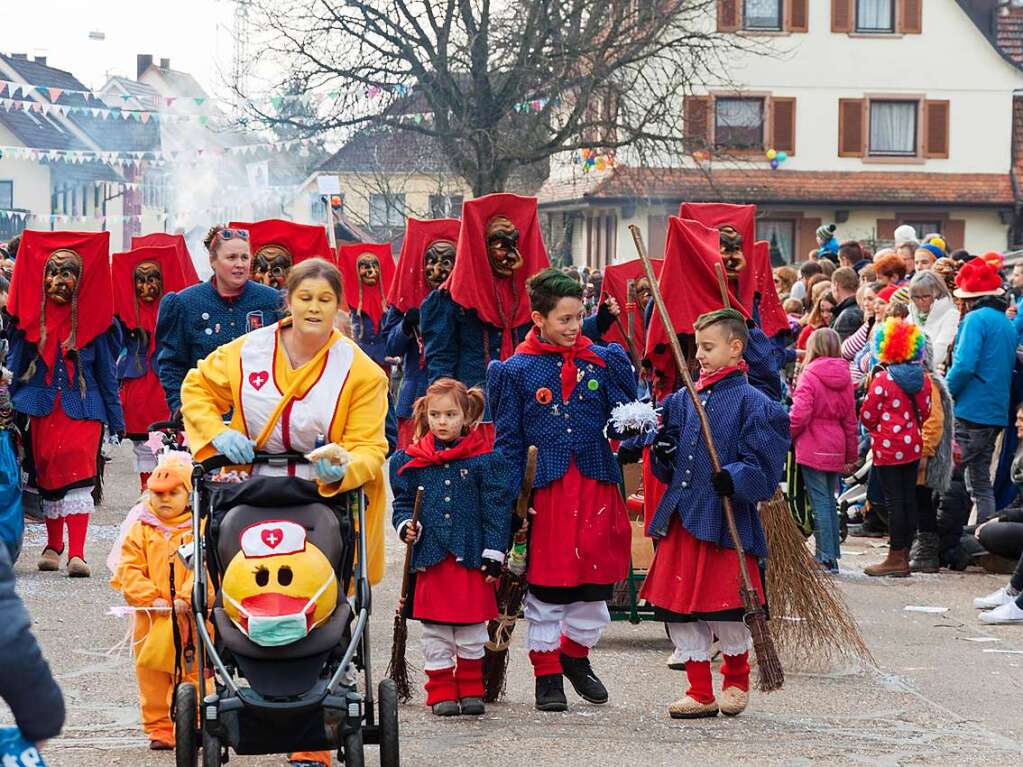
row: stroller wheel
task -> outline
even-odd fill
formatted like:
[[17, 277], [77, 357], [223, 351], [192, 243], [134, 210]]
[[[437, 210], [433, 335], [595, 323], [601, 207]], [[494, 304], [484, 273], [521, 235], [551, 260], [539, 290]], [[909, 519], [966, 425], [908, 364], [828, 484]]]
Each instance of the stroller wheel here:
[[343, 743], [343, 761], [346, 767], [364, 767], [365, 762], [364, 760], [363, 739], [361, 729], [358, 729], [345, 736]]
[[221, 767], [222, 763], [221, 752], [221, 745], [219, 739], [204, 729], [203, 734], [203, 767]]
[[197, 767], [198, 763], [199, 743], [199, 734], [196, 727], [198, 710], [196, 689], [191, 683], [182, 683], [175, 688], [174, 699], [175, 747], [176, 767]]
[[380, 761], [381, 767], [398, 767], [400, 763], [399, 730], [398, 713], [398, 699], [396, 686], [393, 680], [385, 679], [380, 682], [378, 689], [378, 710]]

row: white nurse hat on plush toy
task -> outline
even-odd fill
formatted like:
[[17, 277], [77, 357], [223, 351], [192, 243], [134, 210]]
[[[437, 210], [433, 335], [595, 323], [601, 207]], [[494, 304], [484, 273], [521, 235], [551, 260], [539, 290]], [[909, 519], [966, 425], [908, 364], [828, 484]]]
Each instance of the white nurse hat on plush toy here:
[[244, 529], [240, 537], [240, 546], [244, 557], [248, 559], [285, 555], [303, 552], [306, 547], [306, 531], [304, 527], [293, 522], [281, 520], [272, 520], [252, 525]]

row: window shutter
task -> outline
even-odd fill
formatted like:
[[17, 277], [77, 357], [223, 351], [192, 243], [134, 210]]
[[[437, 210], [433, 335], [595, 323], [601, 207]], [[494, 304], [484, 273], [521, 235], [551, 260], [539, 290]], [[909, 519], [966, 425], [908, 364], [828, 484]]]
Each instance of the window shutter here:
[[649, 253], [651, 258], [663, 258], [666, 241], [668, 219], [668, 215], [651, 215], [647, 215], [648, 223], [648, 231]]
[[685, 135], [690, 151], [709, 148], [711, 141], [711, 96], [685, 96], [684, 101]]
[[838, 155], [842, 157], [861, 157], [865, 154], [866, 144], [866, 101], [862, 99], [839, 99], [839, 122]]
[[945, 224], [943, 235], [949, 252], [964, 247], [965, 235], [965, 220], [949, 219]]
[[717, 30], [720, 32], [734, 32], [740, 30], [740, 9], [739, 4], [740, 0], [718, 0], [717, 5]]
[[770, 146], [778, 151], [783, 151], [792, 156], [795, 152], [795, 133], [796, 99], [789, 97], [771, 98], [771, 135]]
[[878, 219], [876, 224], [877, 228], [876, 238], [881, 241], [894, 241], [895, 229], [898, 223], [896, 219]]
[[855, 0], [832, 0], [831, 5], [831, 29], [833, 33], [849, 33], [853, 31], [853, 12]]
[[947, 159], [949, 155], [949, 120], [950, 102], [946, 100], [926, 100], [924, 104], [924, 158], [942, 158]]
[[810, 251], [817, 248], [816, 231], [823, 221], [819, 218], [815, 218], [805, 217], [799, 220], [798, 241], [796, 246], [798, 249], [794, 256], [794, 262], [799, 262], [806, 260]]
[[808, 32], [808, 0], [787, 0], [788, 10], [787, 16], [788, 22], [788, 26], [787, 31], [794, 33], [804, 33]]
[[904, 34], [922, 34], [922, 0], [899, 0], [898, 17], [899, 22], [898, 31]]

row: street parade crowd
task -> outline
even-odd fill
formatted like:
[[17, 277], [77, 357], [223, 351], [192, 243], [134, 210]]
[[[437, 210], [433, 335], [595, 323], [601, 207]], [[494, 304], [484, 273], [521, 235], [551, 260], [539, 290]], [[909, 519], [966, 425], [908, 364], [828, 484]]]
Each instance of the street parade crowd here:
[[[669, 221], [664, 252], [603, 268], [551, 267], [533, 198], [496, 193], [465, 202], [462, 219], [409, 220], [396, 262], [387, 243], [329, 244], [324, 228], [273, 220], [213, 226], [204, 242], [213, 276], [201, 282], [181, 235], [133, 237], [130, 251], [110, 254], [108, 234], [28, 231], [7, 246], [0, 282], [6, 352], [0, 398], [0, 535], [0, 641], [6, 670], [0, 688], [28, 742], [57, 736], [64, 710], [13, 590], [12, 563], [21, 548], [23, 508], [46, 525], [37, 569], [82, 579], [97, 572], [98, 544], [87, 544], [90, 515], [101, 498], [105, 441], [131, 440], [141, 494], [107, 560], [111, 583], [135, 617], [132, 641], [143, 728], [153, 750], [175, 747], [171, 700], [177, 683], [198, 681], [180, 638], [197, 630], [186, 550], [192, 541], [193, 461], [225, 456], [219, 482], [243, 484], [256, 474], [302, 484], [326, 500], [361, 488], [367, 498], [366, 555], [370, 582], [383, 579], [386, 521], [409, 552], [399, 617], [421, 622], [426, 704], [440, 717], [485, 713], [494, 652], [510, 653], [507, 634], [521, 612], [539, 712], [567, 710], [566, 685], [591, 705], [613, 697], [600, 678], [599, 644], [618, 585], [632, 576], [634, 537], [650, 538], [655, 548], [637, 597], [664, 625], [687, 683], [666, 710], [675, 720], [739, 714], [749, 705], [751, 649], [762, 667], [756, 616], [767, 616], [772, 555], [759, 508], [784, 489], [790, 521], [815, 542], [809, 564], [828, 579], [839, 573], [844, 536], [888, 537], [887, 557], [863, 572], [872, 577], [902, 577], [981, 564], [1014, 572], [1003, 588], [975, 600], [981, 622], [1023, 624], [1023, 453], [1023, 364], [1017, 356], [1023, 330], [1023, 264], [1007, 268], [1000, 253], [950, 252], [942, 238], [900, 226], [891, 245], [872, 250], [823, 225], [816, 249], [797, 266], [772, 267], [769, 244], [755, 238], [756, 207], [688, 202]], [[301, 524], [269, 518], [243, 529], [222, 574], [208, 629], [273, 652], [328, 631], [346, 598], [330, 554]], [[309, 461], [287, 466], [253, 463], [259, 453], [302, 453]], [[294, 765], [330, 764], [326, 751], [292, 752]], [[643, 481], [625, 491], [622, 471], [632, 463]]]

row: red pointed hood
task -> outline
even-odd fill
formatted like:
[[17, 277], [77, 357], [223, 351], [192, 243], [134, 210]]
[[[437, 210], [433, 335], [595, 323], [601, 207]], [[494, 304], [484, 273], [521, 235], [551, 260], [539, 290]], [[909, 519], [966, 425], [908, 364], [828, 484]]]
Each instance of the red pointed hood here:
[[[624, 263], [610, 265], [604, 268], [600, 300], [601, 304], [608, 296], [614, 297], [622, 310], [620, 317], [622, 326], [628, 331], [627, 311], [628, 307], [628, 282], [646, 278], [642, 264], [638, 259]], [[633, 328], [633, 340], [638, 356], [643, 357], [646, 343], [646, 331], [644, 323], [643, 311], [637, 303], [631, 308]], [[618, 343], [628, 351], [629, 347], [623, 332], [615, 322], [603, 336], [604, 341]], [[663, 259], [651, 259], [655, 274], [659, 276], [663, 263]]]
[[756, 215], [757, 209], [755, 205], [739, 205], [723, 203], [683, 203], [680, 208], [680, 218], [696, 221], [708, 227], [719, 229], [724, 226], [729, 225], [736, 229], [742, 237], [743, 242], [742, 249], [748, 266], [739, 274], [739, 283], [738, 298], [749, 313], [752, 308], [756, 284], [756, 280], [752, 266], [755, 257]]
[[[501, 359], [512, 353], [514, 345], [511, 338], [511, 329], [529, 322], [531, 310], [525, 286], [527, 278], [550, 266], [538, 219], [536, 198], [501, 193], [488, 195], [467, 201], [463, 204], [463, 218], [456, 251], [456, 261], [450, 277], [441, 288], [449, 291], [454, 302], [465, 309], [474, 309], [482, 321], [505, 330]], [[488, 224], [495, 216], [504, 216], [510, 220], [519, 232], [518, 248], [524, 264], [507, 279], [495, 279], [487, 253], [486, 232]]]
[[772, 337], [783, 331], [790, 330], [788, 319], [775, 286], [770, 257], [770, 244], [765, 241], [756, 241], [754, 248], [754, 257], [751, 265], [755, 279], [756, 293], [760, 294], [759, 311], [761, 329], [768, 337]]
[[186, 281], [184, 288], [196, 284], [200, 281], [185, 240], [184, 236], [179, 234], [157, 233], [142, 236], [132, 236], [131, 241], [131, 250], [147, 246], [164, 247], [174, 247], [178, 256], [181, 271]]
[[[30, 343], [39, 345], [43, 321], [46, 325], [45, 344], [40, 353], [49, 368], [53, 368], [58, 345], [68, 340], [74, 332], [73, 349], [81, 349], [111, 327], [113, 316], [113, 303], [110, 274], [109, 233], [45, 232], [26, 230], [23, 234], [13, 273], [7, 307]], [[56, 250], [70, 250], [81, 259], [82, 271], [72, 303], [60, 307], [44, 299], [44, 271], [46, 262]], [[43, 310], [45, 300], [45, 318]]]
[[457, 245], [461, 223], [455, 219], [444, 219], [424, 220], [409, 218], [396, 269], [395, 278], [391, 285], [387, 298], [388, 303], [403, 313], [411, 307], [419, 307], [430, 291], [424, 272], [424, 256], [427, 249], [437, 240], [446, 240]]
[[[350, 311], [355, 312], [360, 311], [368, 315], [377, 330], [386, 307], [386, 298], [393, 284], [395, 265], [390, 244], [384, 243], [357, 243], [338, 246], [339, 266], [342, 276], [345, 299]], [[356, 264], [359, 257], [366, 252], [376, 257], [380, 264], [381, 276], [376, 286], [369, 287], [363, 285], [359, 278]]]
[[290, 254], [292, 266], [296, 265], [309, 258], [320, 257], [332, 263], [336, 263], [328, 241], [326, 230], [321, 226], [306, 225], [278, 219], [269, 219], [251, 223], [239, 222], [231, 222], [228, 228], [248, 230], [250, 247], [253, 257], [264, 247], [274, 245], [282, 248]]
[[134, 274], [136, 267], [146, 261], [157, 263], [160, 269], [163, 285], [163, 294], [170, 292], [178, 292], [188, 286], [187, 281], [182, 273], [178, 253], [174, 246], [163, 247], [145, 246], [132, 249], [131, 251], [113, 254], [111, 270], [114, 299], [114, 312], [125, 326], [130, 329], [140, 328], [150, 335], [154, 334], [160, 300], [148, 303], [138, 301], [135, 293]]

